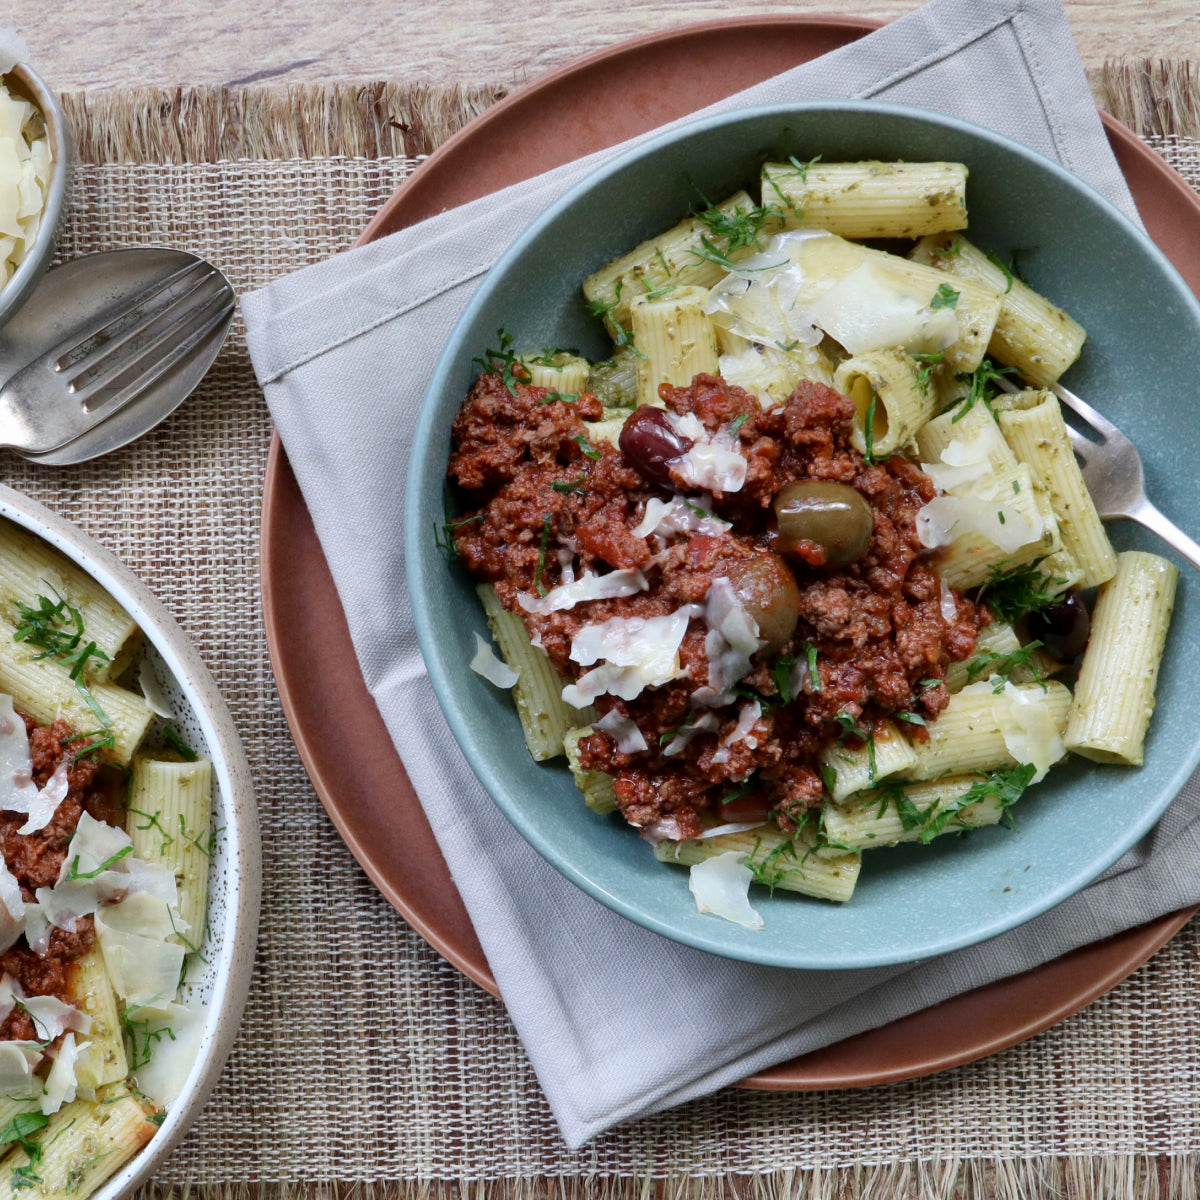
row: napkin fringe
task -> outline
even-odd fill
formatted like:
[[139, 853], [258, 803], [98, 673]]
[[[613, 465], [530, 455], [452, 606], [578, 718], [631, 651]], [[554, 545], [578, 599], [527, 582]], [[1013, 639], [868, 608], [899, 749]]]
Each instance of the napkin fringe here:
[[511, 90], [501, 84], [437, 85], [373, 81], [279, 86], [207, 86], [64, 92], [61, 97], [80, 160], [86, 163], [189, 163], [247, 159], [308, 159], [333, 156], [417, 159], [426, 155]]
[[701, 1177], [623, 1176], [520, 1177], [499, 1179], [415, 1180], [369, 1184], [355, 1182], [221, 1186], [147, 1186], [135, 1193], [134, 1200], [1091, 1200], [1196, 1200], [1200, 1194], [1200, 1154], [1181, 1155], [1061, 1156], [1018, 1159], [947, 1159], [866, 1166], [785, 1170], [764, 1173]]

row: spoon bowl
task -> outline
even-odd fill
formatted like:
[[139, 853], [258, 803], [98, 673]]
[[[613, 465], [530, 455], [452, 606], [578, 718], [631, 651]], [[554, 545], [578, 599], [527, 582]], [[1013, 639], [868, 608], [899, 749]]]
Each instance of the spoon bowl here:
[[179, 250], [151, 247], [109, 251], [81, 257], [49, 271], [22, 306], [0, 330], [0, 380], [16, 385], [22, 369], [78, 336], [100, 328], [128, 306], [128, 298], [163, 288], [171, 279], [202, 266], [219, 303], [218, 319], [208, 321], [189, 341], [185, 352], [175, 354], [161, 373], [148, 379], [132, 400], [67, 443], [43, 453], [16, 450], [29, 460], [49, 465], [76, 464], [120, 448], [145, 433], [169, 416], [198, 385], [222, 346], [235, 310], [235, 294], [227, 279], [195, 256]]

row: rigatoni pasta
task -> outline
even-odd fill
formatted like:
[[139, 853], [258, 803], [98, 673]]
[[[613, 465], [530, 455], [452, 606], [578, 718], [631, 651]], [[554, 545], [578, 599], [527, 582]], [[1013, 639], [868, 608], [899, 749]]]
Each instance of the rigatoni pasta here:
[[[0, 1125], [15, 1119], [18, 1136], [0, 1138], [0, 1194], [85, 1198], [150, 1140], [178, 1096], [195, 1052], [195, 1039], [174, 1040], [186, 1023], [195, 1027], [199, 1015], [180, 1001], [183, 972], [204, 951], [209, 866], [219, 833], [211, 824], [213, 783], [210, 762], [193, 751], [164, 716], [162, 688], [149, 701], [130, 685], [140, 633], [115, 601], [75, 565], [38, 540], [0, 519], [0, 764], [0, 823], [6, 827], [0, 874], [0, 1072], [5, 1099]], [[142, 672], [155, 670], [151, 658], [142, 658]]]
[[[565, 398], [535, 366], [567, 352], [494, 363], [475, 382], [456, 423], [449, 472], [465, 493], [464, 514], [448, 526], [453, 549], [489, 580], [480, 590], [534, 757], [562, 755], [595, 818], [617, 814], [640, 832], [662, 862], [689, 865], [697, 906], [754, 928], [762, 922], [745, 897], [749, 881], [845, 904], [872, 849], [994, 826], [1071, 751], [1104, 761], [1139, 763], [1175, 584], [1171, 566], [1153, 555], [1114, 556], [1074, 461], [1056, 400], [1041, 388], [1073, 362], [1086, 339], [1081, 326], [967, 239], [964, 165], [800, 162], [770, 162], [756, 203], [746, 192], [699, 211], [592, 274], [583, 293], [613, 339], [613, 360], [589, 366], [589, 389]], [[1102, 584], [1093, 633], [1076, 682], [1071, 671], [1086, 641], [1087, 615], [1078, 589]], [[998, 364], [1032, 387], [998, 400]], [[872, 238], [921, 239], [897, 254], [863, 242]], [[503, 479], [479, 483], [501, 461]]]

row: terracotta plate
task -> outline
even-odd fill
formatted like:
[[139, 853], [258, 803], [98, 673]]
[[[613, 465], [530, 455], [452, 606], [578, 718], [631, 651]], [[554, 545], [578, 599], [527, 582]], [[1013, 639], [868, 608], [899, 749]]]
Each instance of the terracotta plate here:
[[[360, 676], [340, 605], [303, 500], [277, 438], [272, 444], [264, 490], [262, 577], [267, 634], [281, 699], [304, 764], [338, 831], [381, 892], [431, 945], [475, 981], [495, 994], [496, 985], [416, 796], [390, 746], [388, 735]], [[493, 107], [434, 154], [387, 203], [361, 237], [366, 242], [565, 161], [651, 128], [862, 36], [876, 26], [865, 20], [765, 17], [706, 23], [628, 43], [560, 71]], [[1185, 923], [1191, 913], [1184, 911], [1075, 952], [1030, 973], [993, 984], [908, 1018], [775, 1067], [745, 1081], [747, 1086], [783, 1090], [853, 1087], [921, 1076], [974, 1060], [1019, 1042], [1077, 1011], [1129, 975]], [[1200, 202], [1184, 182], [1128, 130], [1106, 117], [1109, 137], [1151, 234], [1196, 292], [1200, 293]], [[307, 685], [315, 672], [324, 681], [319, 698]]]

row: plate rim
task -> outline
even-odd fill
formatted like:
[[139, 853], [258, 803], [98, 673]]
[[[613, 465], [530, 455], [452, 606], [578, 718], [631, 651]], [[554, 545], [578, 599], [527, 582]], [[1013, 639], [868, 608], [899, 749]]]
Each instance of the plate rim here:
[[231, 714], [197, 648], [165, 606], [128, 565], [83, 530], [42, 503], [0, 483], [0, 518], [8, 519], [55, 548], [94, 578], [125, 608], [177, 679], [186, 676], [194, 695], [195, 712], [206, 734], [222, 752], [213, 765], [224, 797], [221, 807], [228, 837], [232, 836], [228, 878], [226, 939], [222, 947], [224, 970], [215, 974], [200, 1054], [188, 1073], [186, 1102], [169, 1110], [161, 1132], [96, 1194], [99, 1200], [124, 1194], [147, 1180], [187, 1135], [219, 1080], [233, 1046], [248, 997], [256, 954], [261, 898], [262, 859], [258, 815], [251, 769]]
[[[626, 41], [566, 65], [501, 100], [445, 142], [413, 176], [388, 199], [357, 240], [358, 246], [392, 231], [405, 207], [426, 203], [447, 163], [470, 149], [497, 124], [519, 119], [520, 108], [537, 104], [576, 74], [639, 51], [652, 50], [722, 29], [736, 28], [761, 34], [776, 26], [792, 37], [836, 36], [845, 44], [879, 27], [883, 22], [862, 18], [775, 14], [699, 22]], [[785, 1090], [860, 1086], [922, 1076], [983, 1057], [1032, 1036], [1083, 1007], [1137, 969], [1184, 924], [1195, 910], [1183, 910], [1083, 949], [1105, 948], [1111, 959], [1089, 987], [1041, 1011], [1004, 1036], [979, 1047], [956, 1051], [922, 1064], [855, 1078], [832, 1076], [807, 1081], [795, 1068], [821, 1052], [772, 1067], [744, 1082], [748, 1086]], [[326, 810], [369, 877], [425, 940], [458, 969], [493, 994], [499, 994], [477, 944], [463, 946], [463, 939], [447, 940], [419, 914], [412, 913], [391, 881], [378, 875], [368, 848], [352, 837], [338, 808], [336, 781], [325, 778], [317, 753], [297, 723], [282, 666], [282, 619], [269, 571], [263, 570], [263, 600], [272, 661], [284, 709], [301, 757]], [[1194, 209], [1200, 210], [1200, 199], [1174, 171], [1127, 128], [1101, 113], [1113, 149], [1154, 173], [1157, 187], [1173, 191]], [[266, 473], [261, 547], [264, 565], [271, 563], [273, 539], [284, 506], [280, 498], [292, 472], [277, 434], [273, 435]], [[956, 1004], [975, 993], [966, 993], [937, 1007]], [[1046, 968], [1037, 968], [1016, 979], [1036, 976]], [[905, 1017], [888, 1028], [913, 1020]]]

